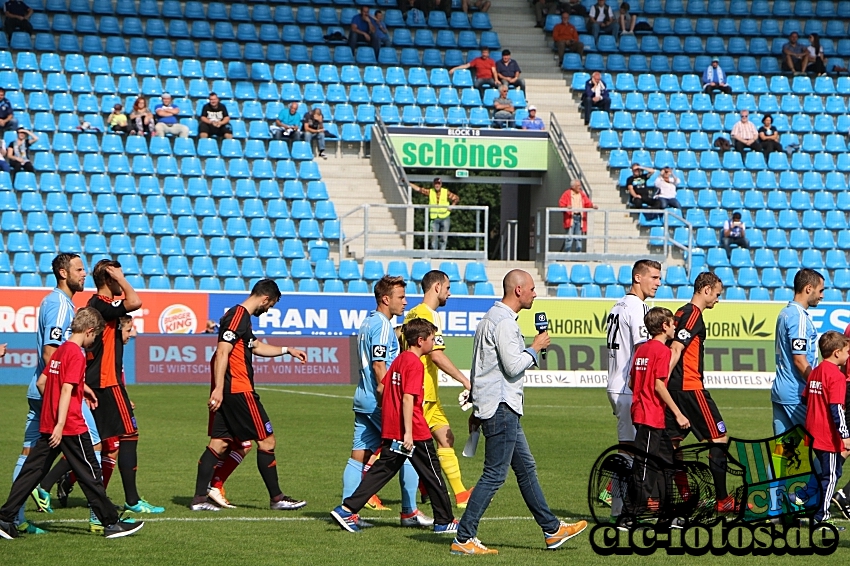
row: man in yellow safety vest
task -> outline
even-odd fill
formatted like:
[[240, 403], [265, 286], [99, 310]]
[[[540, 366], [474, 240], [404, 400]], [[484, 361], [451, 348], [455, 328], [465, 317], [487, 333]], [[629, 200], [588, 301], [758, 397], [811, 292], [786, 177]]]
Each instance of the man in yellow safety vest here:
[[430, 249], [446, 250], [448, 235], [451, 226], [450, 211], [449, 207], [458, 204], [459, 197], [447, 189], [443, 190], [440, 177], [433, 179], [434, 188], [429, 189], [421, 187], [413, 183], [409, 183], [413, 189], [429, 198], [429, 203], [432, 207], [429, 211], [431, 239], [430, 244]]

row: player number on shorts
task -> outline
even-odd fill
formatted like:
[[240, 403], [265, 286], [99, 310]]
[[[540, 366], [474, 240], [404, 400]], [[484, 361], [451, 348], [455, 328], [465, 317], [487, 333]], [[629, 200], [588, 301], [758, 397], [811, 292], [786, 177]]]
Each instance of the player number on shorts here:
[[619, 332], [620, 325], [619, 314], [610, 313], [607, 319], [607, 348], [610, 350], [619, 350], [619, 345], [616, 341], [616, 338]]

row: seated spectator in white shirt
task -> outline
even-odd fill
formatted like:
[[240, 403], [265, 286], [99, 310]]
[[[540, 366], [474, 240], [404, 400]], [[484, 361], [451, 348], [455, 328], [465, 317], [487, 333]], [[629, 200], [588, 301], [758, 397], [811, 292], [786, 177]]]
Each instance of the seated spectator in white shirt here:
[[654, 185], [657, 190], [655, 197], [654, 208], [664, 209], [667, 208], [677, 208], [681, 209], [681, 206], [677, 199], [677, 185], [682, 181], [673, 175], [671, 167], [666, 167], [661, 170], [660, 176], [655, 180]]
[[733, 142], [736, 151], [743, 153], [745, 149], [749, 148], [753, 151], [757, 151], [761, 152], [763, 149], [759, 140], [758, 131], [753, 123], [749, 121], [748, 116], [749, 114], [747, 110], [742, 110], [740, 114], [740, 120], [732, 127], [731, 135]]

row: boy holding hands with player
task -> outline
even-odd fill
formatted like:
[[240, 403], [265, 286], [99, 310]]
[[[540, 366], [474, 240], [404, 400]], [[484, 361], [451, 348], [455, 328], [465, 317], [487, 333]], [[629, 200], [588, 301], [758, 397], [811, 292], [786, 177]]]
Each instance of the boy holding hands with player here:
[[[807, 385], [803, 392], [803, 402], [807, 404], [805, 428], [813, 438], [812, 448], [819, 463], [820, 471], [815, 467], [816, 475], [822, 487], [822, 498], [820, 507], [814, 516], [814, 523], [831, 522], [829, 509], [838, 481], [841, 477], [843, 464], [850, 451], [850, 437], [844, 411], [846, 392], [845, 376], [839, 367], [845, 364], [850, 356], [850, 341], [843, 335], [835, 331], [828, 331], [820, 337], [818, 344], [823, 362], [809, 373]], [[836, 529], [844, 530], [843, 526]]]
[[332, 518], [345, 530], [352, 532], [361, 531], [357, 515], [373, 495], [377, 493], [398, 473], [408, 457], [429, 494], [434, 513], [434, 533], [453, 534], [457, 532], [457, 523], [454, 519], [446, 485], [439, 471], [440, 465], [430, 430], [423, 414], [424, 370], [420, 357], [428, 354], [433, 350], [436, 327], [428, 321], [418, 318], [409, 321], [400, 328], [408, 348], [393, 361], [381, 383], [383, 390], [382, 399], [381, 456], [365, 475], [356, 490], [331, 512]]
[[[657, 454], [672, 464], [672, 443], [665, 429], [665, 406], [672, 412], [681, 428], [687, 428], [691, 425], [672, 399], [667, 389], [666, 382], [669, 376], [669, 367], [671, 352], [666, 343], [674, 337], [675, 327], [674, 314], [664, 307], [654, 307], [647, 312], [644, 321], [648, 333], [652, 338], [638, 347], [635, 353], [630, 374], [629, 387], [633, 393], [631, 416], [636, 429], [635, 447], [647, 454]], [[645, 511], [658, 509], [659, 500], [653, 498], [654, 489], [659, 482], [658, 470], [647, 464], [647, 458], [637, 455], [634, 459], [634, 465], [631, 503], [620, 526], [628, 529], [634, 522], [634, 516]], [[658, 496], [664, 495], [661, 489]]]

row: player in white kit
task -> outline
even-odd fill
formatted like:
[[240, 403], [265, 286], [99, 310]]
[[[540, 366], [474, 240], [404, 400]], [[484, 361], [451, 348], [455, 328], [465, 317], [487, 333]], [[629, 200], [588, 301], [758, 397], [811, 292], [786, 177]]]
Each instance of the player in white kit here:
[[[632, 393], [628, 386], [629, 374], [634, 353], [638, 345], [650, 339], [643, 320], [649, 307], [643, 302], [648, 298], [654, 298], [661, 283], [661, 264], [656, 261], [644, 259], [636, 262], [632, 269], [632, 284], [629, 291], [612, 309], [607, 319], [608, 377], [607, 392], [609, 401], [618, 422], [617, 426], [618, 444], [631, 444], [635, 438], [635, 430], [631, 417]], [[610, 497], [612, 516], [618, 516], [622, 507], [621, 489], [613, 485], [610, 493], [606, 490], [599, 497], [608, 503]], [[624, 455], [630, 460], [631, 455]]]

